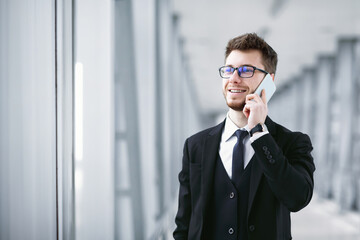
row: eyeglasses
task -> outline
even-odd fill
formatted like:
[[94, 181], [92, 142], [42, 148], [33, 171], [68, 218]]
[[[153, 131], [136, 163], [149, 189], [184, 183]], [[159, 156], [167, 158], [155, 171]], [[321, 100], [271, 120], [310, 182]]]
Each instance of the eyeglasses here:
[[264, 70], [257, 68], [253, 66], [248, 66], [244, 65], [237, 68], [232, 67], [228, 66], [224, 66], [219, 68], [219, 73], [222, 78], [227, 79], [231, 77], [236, 69], [239, 76], [240, 77], [245, 78], [249, 78], [253, 77], [255, 70], [258, 70], [266, 74], [268, 74], [268, 72]]

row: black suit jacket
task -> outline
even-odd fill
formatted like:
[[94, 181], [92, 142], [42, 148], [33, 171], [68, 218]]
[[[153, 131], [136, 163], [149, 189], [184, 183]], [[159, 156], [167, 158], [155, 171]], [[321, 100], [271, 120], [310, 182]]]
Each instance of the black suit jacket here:
[[[265, 122], [270, 134], [266, 134], [252, 143], [255, 153], [251, 161], [253, 161], [251, 176], [247, 218], [248, 222], [248, 240], [274, 240], [291, 239], [290, 220], [290, 211], [295, 212], [305, 207], [311, 201], [313, 190], [313, 173], [315, 168], [311, 154], [312, 148], [311, 142], [308, 136], [299, 132], [293, 132], [274, 122], [268, 116]], [[180, 188], [179, 193], [179, 205], [175, 221], [177, 226], [173, 234], [175, 239], [181, 239], [198, 240], [202, 239], [204, 226], [207, 224], [206, 219], [207, 212], [212, 211], [208, 207], [212, 189], [215, 164], [225, 120], [221, 124], [198, 133], [190, 137], [185, 141], [182, 164], [182, 169], [179, 175]]]

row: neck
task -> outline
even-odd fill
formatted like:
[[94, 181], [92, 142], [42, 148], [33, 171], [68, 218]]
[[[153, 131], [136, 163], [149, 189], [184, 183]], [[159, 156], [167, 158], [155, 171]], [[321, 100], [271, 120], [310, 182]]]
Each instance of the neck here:
[[237, 127], [241, 128], [246, 126], [248, 122], [248, 120], [242, 111], [238, 111], [230, 108], [229, 111], [229, 115], [230, 119], [234, 122]]

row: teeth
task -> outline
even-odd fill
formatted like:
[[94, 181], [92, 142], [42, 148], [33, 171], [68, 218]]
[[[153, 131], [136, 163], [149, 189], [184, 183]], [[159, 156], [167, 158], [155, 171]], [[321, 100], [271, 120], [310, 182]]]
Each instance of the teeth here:
[[230, 92], [235, 93], [245, 92], [245, 90], [230, 90]]

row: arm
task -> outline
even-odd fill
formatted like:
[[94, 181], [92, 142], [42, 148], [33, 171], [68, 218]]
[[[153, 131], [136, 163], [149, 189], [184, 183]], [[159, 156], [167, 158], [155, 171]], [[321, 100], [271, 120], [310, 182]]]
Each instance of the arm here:
[[[291, 211], [298, 211], [307, 205], [311, 201], [313, 190], [313, 173], [315, 168], [311, 154], [312, 148], [311, 141], [307, 135], [299, 133], [294, 133], [282, 131], [278, 133], [277, 139], [283, 143], [284, 147], [280, 148], [273, 137], [269, 134], [265, 134], [253, 142], [252, 146], [266, 177], [270, 187], [275, 196]], [[248, 126], [251, 129], [259, 123], [264, 124], [268, 112], [265, 91], [263, 89], [261, 98], [256, 94], [249, 94], [246, 98], [246, 104], [243, 110], [244, 114], [248, 120]]]
[[190, 218], [191, 214], [191, 197], [189, 181], [189, 164], [188, 143], [187, 139], [184, 145], [182, 164], [182, 169], [179, 174], [178, 178], [180, 183], [179, 195], [178, 206], [178, 211], [175, 220], [176, 228], [173, 234], [174, 239], [187, 239], [189, 227]]
[[314, 183], [313, 180], [313, 173], [315, 169], [312, 156], [311, 157], [312, 146], [309, 138], [307, 135], [299, 133], [287, 133], [283, 141], [287, 141], [286, 146], [282, 150], [278, 145], [270, 134], [266, 134], [253, 142], [251, 146], [255, 149], [255, 154], [264, 172], [264, 174], [270, 187], [277, 198], [291, 211], [298, 211], [307, 205], [310, 201], [312, 197]]

